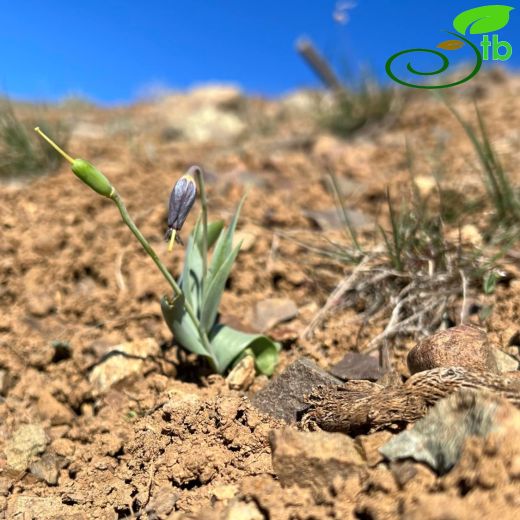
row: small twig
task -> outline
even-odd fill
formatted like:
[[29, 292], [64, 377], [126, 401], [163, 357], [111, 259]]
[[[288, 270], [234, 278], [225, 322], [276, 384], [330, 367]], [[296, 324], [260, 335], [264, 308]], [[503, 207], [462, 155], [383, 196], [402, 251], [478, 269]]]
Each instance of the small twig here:
[[[369, 353], [377, 349], [380, 342], [404, 330], [405, 326], [411, 324], [423, 314], [426, 313], [436, 307], [437, 303], [431, 303], [423, 307], [420, 311], [416, 312], [407, 318], [396, 324], [390, 328], [387, 326], [384, 331], [371, 340], [363, 351], [363, 353]], [[416, 332], [421, 329], [417, 327], [412, 327], [406, 331], [410, 332], [414, 331]]]
[[350, 275], [343, 279], [329, 296], [325, 304], [318, 312], [303, 332], [302, 337], [309, 339], [313, 335], [315, 328], [321, 324], [324, 318], [332, 308], [338, 305], [342, 298], [347, 292], [355, 287], [359, 274], [366, 266], [369, 260], [369, 256], [365, 256], [359, 265], [354, 269]]
[[464, 270], [459, 270], [460, 275], [462, 279], [462, 289], [463, 299], [460, 317], [460, 325], [465, 324], [469, 316], [469, 304], [467, 296], [468, 286], [468, 281], [463, 271]]
[[207, 260], [208, 240], [207, 234], [208, 232], [208, 218], [207, 201], [205, 185], [204, 172], [201, 166], [192, 166], [188, 172], [193, 171], [197, 179], [199, 188], [202, 211], [202, 228], [203, 232], [202, 241], [202, 250], [203, 272], [203, 280], [206, 277], [208, 264]]
[[118, 287], [121, 292], [127, 292], [127, 287], [122, 271], [122, 266], [123, 260], [126, 250], [121, 250], [118, 254], [116, 258], [115, 265], [115, 275], [116, 283]]
[[[152, 485], [156, 470], [156, 466], [153, 462], [150, 467], [148, 483], [147, 486], [146, 497], [141, 507], [141, 511], [146, 512], [145, 509], [149, 502], [150, 502]], [[140, 516], [137, 517], [140, 518]]]
[[267, 272], [271, 272], [273, 270], [274, 262], [275, 257], [279, 248], [279, 235], [275, 232], [272, 237], [271, 244], [271, 246], [269, 250], [269, 254], [266, 263], [266, 268]]

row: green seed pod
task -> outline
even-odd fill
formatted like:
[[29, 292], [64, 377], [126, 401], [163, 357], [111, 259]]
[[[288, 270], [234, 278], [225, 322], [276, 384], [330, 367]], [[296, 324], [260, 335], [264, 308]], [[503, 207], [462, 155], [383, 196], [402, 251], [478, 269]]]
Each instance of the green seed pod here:
[[97, 193], [106, 197], [110, 197], [114, 190], [114, 188], [106, 177], [90, 163], [82, 159], [75, 159], [72, 164], [71, 168], [74, 174]]

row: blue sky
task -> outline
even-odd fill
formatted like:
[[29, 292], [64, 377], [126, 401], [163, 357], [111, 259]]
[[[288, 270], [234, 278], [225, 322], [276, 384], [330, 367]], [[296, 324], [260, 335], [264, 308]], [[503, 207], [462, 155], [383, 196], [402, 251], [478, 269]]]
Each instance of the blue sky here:
[[[302, 35], [308, 35], [339, 70], [357, 70], [360, 64], [368, 64], [381, 79], [385, 78], [384, 65], [390, 55], [401, 50], [416, 47], [433, 48], [448, 36], [442, 33], [442, 29], [450, 29], [453, 18], [463, 10], [493, 2], [458, 0], [351, 0], [358, 5], [349, 11], [350, 20], [345, 26], [335, 22], [332, 16], [338, 1], [322, 0], [264, 0], [257, 2], [240, 0], [126, 1], [109, 0], [75, 1], [26, 1], [0, 0], [2, 23], [0, 34], [0, 90], [16, 99], [56, 100], [72, 94], [79, 94], [105, 104], [128, 102], [158, 87], [183, 89], [195, 84], [214, 81], [238, 83], [248, 92], [269, 95], [277, 95], [302, 86], [317, 86], [318, 82], [294, 50], [295, 40]], [[500, 38], [508, 40], [513, 46], [513, 55], [508, 64], [513, 67], [520, 66], [520, 0], [502, 2], [514, 7], [509, 25], [500, 31]], [[448, 56], [457, 56], [468, 58], [469, 54], [462, 49]]]

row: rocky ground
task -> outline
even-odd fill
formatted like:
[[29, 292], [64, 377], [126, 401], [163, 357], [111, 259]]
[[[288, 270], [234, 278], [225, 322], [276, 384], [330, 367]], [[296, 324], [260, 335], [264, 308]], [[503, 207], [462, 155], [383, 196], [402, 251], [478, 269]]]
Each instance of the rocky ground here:
[[[383, 240], [374, 230], [375, 219], [388, 228], [385, 194], [388, 185], [394, 195], [410, 193], [406, 141], [413, 152], [416, 184], [425, 195], [435, 189], [434, 171], [440, 172], [442, 185], [456, 194], [453, 205], [472, 197], [482, 205], [450, 233], [486, 251], [485, 219], [492, 209], [481, 197], [484, 192], [480, 165], [468, 137], [443, 104], [423, 91], [401, 99], [385, 124], [369, 125], [343, 141], [321, 127], [317, 108], [330, 102], [321, 94], [299, 92], [278, 100], [249, 98], [233, 87], [205, 87], [126, 107], [103, 109], [75, 99], [53, 107], [15, 106], [20, 119], [40, 117], [67, 123], [72, 131], [65, 148], [74, 156], [91, 160], [117, 186], [138, 226], [177, 276], [182, 266], [182, 247], [169, 254], [164, 241], [167, 196], [175, 180], [193, 163], [205, 165], [211, 218], [229, 218], [244, 192], [249, 191], [237, 234], [244, 242], [222, 302], [221, 320], [244, 330], [267, 332], [283, 345], [274, 379], [252, 375], [250, 365], [226, 377], [211, 374], [200, 360], [179, 350], [162, 320], [159, 301], [169, 287], [122, 222], [115, 207], [80, 183], [64, 163], [56, 172], [31, 178], [9, 177], [0, 185], [0, 516], [15, 519], [284, 519], [431, 519], [516, 518], [520, 507], [520, 390], [518, 386], [520, 290], [519, 247], [514, 241], [500, 261], [504, 275], [491, 295], [469, 286], [464, 298], [487, 315], [472, 313], [467, 322], [480, 328], [447, 329], [408, 354], [423, 334], [389, 336], [384, 348], [367, 353], [367, 345], [385, 329], [385, 320], [368, 320], [360, 330], [361, 308], [342, 305], [341, 297], [314, 330], [307, 329], [338, 284], [352, 273], [356, 265], [321, 250], [334, 242], [346, 251], [350, 246], [326, 179], [328, 170], [336, 172], [352, 222], [364, 243], [377, 250]], [[473, 100], [476, 96], [495, 149], [514, 184], [520, 185], [520, 78], [496, 72], [450, 93], [451, 101], [466, 119], [475, 120]], [[468, 302], [458, 295], [441, 328], [460, 324], [460, 311]], [[403, 429], [423, 451], [399, 447]], [[369, 411], [355, 417], [351, 406], [362, 401]], [[193, 210], [182, 233], [185, 239], [197, 216]], [[390, 412], [381, 395], [397, 400]], [[455, 365], [463, 369], [437, 375]]]

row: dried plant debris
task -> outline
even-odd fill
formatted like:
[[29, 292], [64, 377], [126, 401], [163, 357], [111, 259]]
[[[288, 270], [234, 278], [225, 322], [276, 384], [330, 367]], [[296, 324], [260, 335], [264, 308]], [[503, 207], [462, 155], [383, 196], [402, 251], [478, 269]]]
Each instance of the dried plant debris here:
[[513, 406], [504, 399], [488, 393], [465, 389], [457, 392], [437, 403], [424, 418], [418, 421], [411, 430], [401, 432], [380, 448], [380, 452], [391, 461], [409, 458], [426, 463], [440, 474], [446, 473], [455, 465], [459, 458], [466, 438], [470, 436], [485, 437], [492, 432], [499, 430], [502, 426], [501, 422], [509, 414], [520, 414]]
[[433, 404], [456, 391], [464, 388], [491, 392], [508, 399], [515, 407], [520, 407], [520, 379], [487, 372], [470, 371], [461, 367], [441, 368], [420, 372], [412, 376], [401, 386], [386, 386], [366, 381], [351, 381], [341, 386], [317, 387], [307, 398], [308, 407], [302, 419], [302, 425], [307, 428], [318, 427], [327, 431], [339, 431], [350, 434], [364, 433], [385, 428], [400, 429], [424, 416]]
[[363, 327], [368, 323], [375, 325], [379, 324], [382, 332], [371, 339], [361, 350], [368, 353], [381, 347], [385, 340], [393, 339], [398, 336], [405, 336], [418, 338], [431, 335], [439, 329], [448, 315], [453, 312], [457, 304], [467, 291], [468, 279], [472, 282], [484, 266], [484, 260], [469, 253], [461, 265], [461, 253], [455, 244], [444, 244], [446, 267], [433, 260], [424, 262], [410, 257], [411, 264], [405, 269], [396, 269], [389, 264], [387, 253], [383, 251], [367, 254], [348, 276], [343, 279], [329, 297], [324, 307], [319, 311], [305, 331], [304, 336], [308, 338], [312, 337], [316, 328], [321, 326], [331, 313], [341, 308], [360, 308], [364, 309], [357, 317]]

